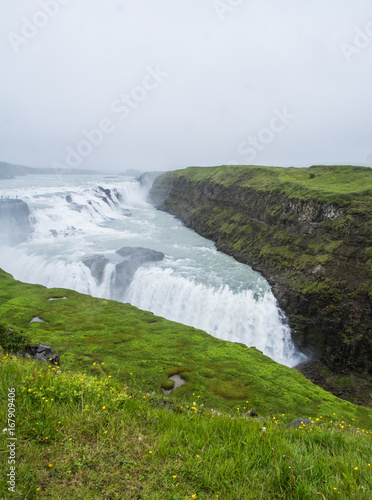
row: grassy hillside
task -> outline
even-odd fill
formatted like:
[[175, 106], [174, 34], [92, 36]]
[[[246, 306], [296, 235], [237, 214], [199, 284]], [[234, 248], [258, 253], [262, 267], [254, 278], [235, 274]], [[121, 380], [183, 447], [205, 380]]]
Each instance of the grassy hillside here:
[[[49, 343], [62, 357], [62, 366], [66, 369], [76, 369], [95, 373], [94, 363], [104, 365], [103, 371], [110, 374], [123, 382], [129, 391], [140, 390], [161, 394], [161, 386], [171, 374], [180, 374], [188, 383], [176, 390], [172, 398], [182, 401], [193, 398], [195, 393], [202, 399], [204, 404], [219, 410], [236, 411], [236, 403], [248, 401], [241, 410], [253, 408], [259, 415], [286, 414], [288, 419], [297, 417], [303, 414], [330, 416], [334, 413], [336, 403], [345, 417], [358, 419], [366, 425], [372, 413], [363, 408], [349, 404], [334, 397], [308, 381], [299, 372], [276, 363], [255, 349], [217, 339], [202, 331], [166, 320], [127, 304], [95, 298], [68, 290], [48, 289], [43, 286], [23, 284], [0, 272], [0, 314], [3, 320], [14, 328], [27, 330], [34, 342]], [[46, 323], [28, 323], [35, 316], [43, 319]], [[67, 297], [62, 300], [48, 301], [56, 297]]]
[[[326, 499], [341, 498], [369, 499], [372, 493], [371, 452], [372, 411], [338, 399], [314, 385], [296, 371], [277, 364], [256, 350], [216, 339], [201, 331], [165, 320], [125, 304], [94, 298], [71, 291], [23, 284], [0, 272], [0, 315], [3, 322], [30, 335], [34, 342], [48, 342], [61, 356], [61, 367], [55, 367], [2, 355], [0, 362], [0, 388], [2, 401], [6, 404], [9, 389], [16, 389], [17, 493], [10, 498], [95, 499], [109, 498], [178, 499], [190, 498], [259, 499], [308, 499], [322, 493]], [[2, 435], [0, 459], [2, 472], [8, 470], [6, 447], [10, 426], [6, 422], [7, 404], [1, 406], [2, 427], [9, 429]], [[161, 388], [175, 372], [186, 378], [186, 384], [166, 397]], [[284, 426], [298, 417], [311, 419], [311, 425], [292, 429]], [[6, 498], [6, 478], [3, 472], [0, 478], [1, 498]], [[36, 315], [47, 323], [28, 323]], [[249, 409], [254, 409], [259, 417], [246, 416]]]

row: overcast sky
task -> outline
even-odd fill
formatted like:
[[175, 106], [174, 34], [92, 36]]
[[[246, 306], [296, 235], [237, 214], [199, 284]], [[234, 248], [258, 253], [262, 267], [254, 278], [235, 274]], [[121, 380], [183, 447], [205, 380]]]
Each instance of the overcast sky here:
[[372, 2], [367, 0], [17, 0], [0, 0], [0, 25], [1, 33], [0, 160], [37, 167], [62, 166], [117, 171], [133, 168], [141, 170], [168, 170], [192, 165], [251, 164], [290, 166], [307, 166], [313, 164], [339, 164], [372, 165]]

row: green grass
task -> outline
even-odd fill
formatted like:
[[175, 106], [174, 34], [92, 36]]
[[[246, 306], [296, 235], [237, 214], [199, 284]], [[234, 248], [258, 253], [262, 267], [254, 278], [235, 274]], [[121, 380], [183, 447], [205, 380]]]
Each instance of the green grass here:
[[245, 416], [242, 406], [236, 406], [233, 412], [216, 412], [205, 406], [203, 398], [196, 394], [190, 399], [169, 401], [154, 393], [137, 390], [130, 396], [131, 389], [106, 373], [102, 365], [94, 365], [91, 374], [48, 366], [41, 363], [3, 356], [0, 362], [1, 419], [6, 422], [8, 390], [15, 388], [16, 418], [14, 434], [17, 438], [16, 459], [16, 493], [7, 492], [6, 474], [9, 470], [7, 446], [11, 428], [1, 434], [0, 474], [0, 498], [33, 499], [173, 499], [290, 499], [304, 500], [314, 498], [321, 493], [328, 500], [339, 498], [365, 500], [371, 498], [372, 490], [371, 458], [372, 450], [370, 430], [359, 427], [357, 421], [335, 412], [329, 417], [313, 415], [312, 424], [294, 429], [284, 427], [289, 416], [282, 414], [269, 414], [257, 419]]
[[[129, 499], [133, 498], [154, 499], [216, 498], [231, 499], [308, 499], [321, 492], [326, 499], [341, 498], [369, 499], [372, 493], [371, 452], [372, 411], [341, 400], [315, 386], [298, 372], [275, 363], [255, 349], [215, 339], [204, 332], [162, 319], [126, 304], [94, 298], [71, 291], [21, 283], [0, 271], [0, 319], [17, 330], [22, 329], [36, 342], [48, 342], [61, 357], [61, 368], [2, 355], [0, 361], [1, 418], [7, 433], [1, 433], [0, 471], [9, 471], [7, 447], [10, 427], [6, 419], [8, 391], [13, 387], [16, 392], [16, 453], [17, 493], [7, 497], [5, 472], [0, 475], [0, 498]], [[176, 373], [186, 378], [186, 384], [165, 397], [161, 389], [168, 376]], [[313, 425], [288, 430], [284, 425], [299, 417], [313, 419]], [[33, 316], [38, 316], [48, 322], [28, 324]], [[257, 419], [246, 415], [251, 408], [258, 413]], [[56, 297], [67, 297], [59, 301], [47, 301]]]
[[[129, 305], [84, 295], [70, 290], [50, 289], [37, 285], [24, 284], [15, 280], [8, 274], [0, 271], [0, 296], [8, 298], [0, 307], [0, 315], [5, 322], [16, 329], [23, 329], [31, 338], [33, 342], [50, 343], [54, 351], [61, 355], [62, 366], [69, 370], [82, 370], [90, 374], [95, 370], [93, 363], [103, 366], [104, 372], [115, 377], [132, 391], [140, 390], [162, 394], [161, 387], [168, 376], [179, 374], [188, 382], [171, 395], [170, 399], [183, 400], [193, 398], [196, 392], [209, 407], [225, 411], [235, 410], [236, 403], [247, 400], [259, 415], [266, 415], [270, 413], [286, 413], [289, 418], [295, 418], [303, 414], [314, 415], [318, 413], [330, 416], [338, 406], [338, 412], [349, 418], [357, 418], [362, 425], [372, 424], [372, 412], [362, 407], [355, 406], [338, 399], [314, 385], [297, 371], [276, 363], [256, 349], [217, 339], [202, 331], [163, 319]], [[42, 318], [46, 323], [28, 323], [35, 316]], [[67, 297], [59, 301], [47, 301], [55, 297]]]
[[315, 198], [319, 200], [342, 205], [351, 203], [357, 198], [361, 200], [366, 197], [370, 197], [372, 193], [372, 170], [366, 167], [344, 166], [313, 166], [309, 168], [291, 168], [256, 166], [223, 166], [219, 167], [191, 167], [182, 171], [170, 172], [164, 175], [171, 176], [177, 175], [196, 182], [209, 180], [226, 187], [237, 185], [261, 191], [284, 191], [287, 195], [301, 199], [311, 199]]

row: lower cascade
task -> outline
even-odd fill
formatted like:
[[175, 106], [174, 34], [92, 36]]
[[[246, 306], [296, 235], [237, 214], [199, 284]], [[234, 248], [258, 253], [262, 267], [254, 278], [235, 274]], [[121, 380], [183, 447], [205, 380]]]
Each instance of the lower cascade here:
[[[21, 199], [29, 207], [31, 232], [28, 228], [25, 240], [10, 238], [0, 243], [0, 267], [22, 281], [58, 288], [68, 288], [95, 296], [129, 303], [160, 316], [201, 329], [218, 338], [254, 346], [279, 363], [292, 367], [306, 358], [295, 349], [291, 340], [290, 331], [267, 282], [249, 267], [216, 250], [213, 243], [199, 236], [169, 214], [158, 211], [146, 201], [146, 190], [134, 179], [119, 177], [90, 176], [61, 178], [40, 175], [0, 181], [0, 188], [5, 189], [11, 199]], [[19, 236], [19, 227], [14, 229]]]

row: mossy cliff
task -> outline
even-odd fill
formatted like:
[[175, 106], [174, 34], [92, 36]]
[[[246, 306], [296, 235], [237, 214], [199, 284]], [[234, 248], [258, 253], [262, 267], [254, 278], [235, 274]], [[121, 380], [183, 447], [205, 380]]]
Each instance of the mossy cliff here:
[[[217, 248], [260, 271], [270, 283], [281, 308], [286, 312], [292, 331], [293, 340], [300, 350], [322, 362], [316, 366], [317, 376], [309, 364], [302, 368], [313, 380], [345, 398], [370, 403], [368, 381], [372, 372], [372, 279], [372, 170], [361, 167], [335, 166], [315, 166], [308, 169], [240, 166], [223, 166], [206, 168], [193, 167], [160, 175], [155, 181], [150, 193], [151, 199], [158, 207], [179, 217], [185, 224], [216, 243]], [[358, 373], [365, 381], [357, 385], [357, 390], [340, 387], [337, 377], [332, 381], [332, 373]], [[322, 372], [327, 373], [328, 380], [322, 378]]]

